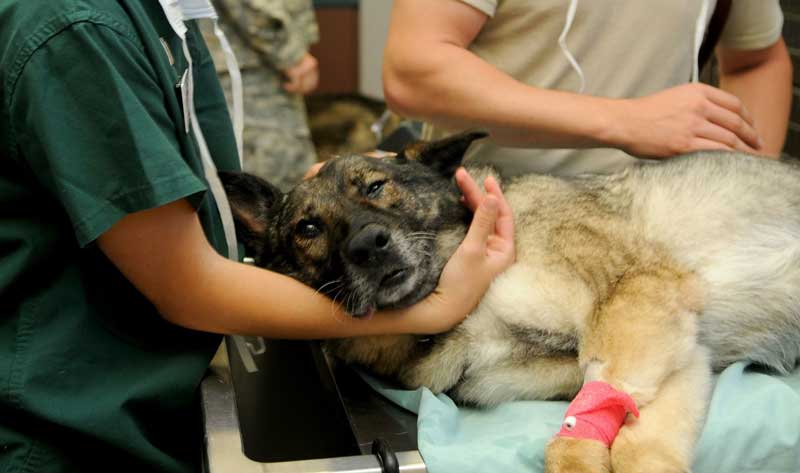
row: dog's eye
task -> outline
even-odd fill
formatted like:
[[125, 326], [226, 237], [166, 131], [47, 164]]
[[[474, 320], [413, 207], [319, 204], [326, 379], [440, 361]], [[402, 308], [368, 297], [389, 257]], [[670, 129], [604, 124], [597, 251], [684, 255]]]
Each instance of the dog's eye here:
[[366, 196], [372, 199], [379, 197], [386, 181], [384, 180], [379, 180], [373, 182], [367, 187]]
[[295, 228], [295, 233], [300, 236], [307, 239], [313, 239], [321, 234], [321, 230], [318, 224], [312, 221], [308, 220], [302, 220], [298, 222]]

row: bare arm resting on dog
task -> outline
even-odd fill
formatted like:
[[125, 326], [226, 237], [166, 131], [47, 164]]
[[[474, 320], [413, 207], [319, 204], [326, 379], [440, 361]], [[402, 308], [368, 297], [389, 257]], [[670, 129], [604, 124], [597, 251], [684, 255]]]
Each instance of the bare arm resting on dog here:
[[430, 2], [423, 0], [399, 0], [394, 3], [383, 71], [385, 95], [392, 108], [405, 115], [424, 119], [448, 128], [485, 127], [499, 144], [509, 146], [533, 146], [541, 148], [562, 148], [615, 147], [639, 157], [664, 157], [699, 149], [735, 149], [747, 152], [759, 152], [762, 145], [751, 116], [740, 99], [730, 93], [702, 84], [687, 84], [637, 99], [611, 99], [532, 87], [516, 80], [475, 55], [467, 49], [488, 19], [485, 14], [457, 0]]
[[278, 338], [327, 338], [377, 334], [434, 333], [446, 330], [458, 323], [472, 310], [493, 279], [514, 261], [513, 224], [510, 210], [496, 182], [488, 181], [486, 198], [462, 169], [458, 178], [470, 207], [477, 208], [469, 233], [445, 268], [436, 291], [415, 306], [403, 310], [379, 312], [369, 320], [354, 320], [328, 298], [287, 276], [231, 261], [218, 254], [207, 241], [193, 207], [184, 199], [157, 208], [135, 213], [125, 217], [99, 238], [100, 248], [130, 281], [154, 304], [165, 319], [184, 327], [216, 333], [257, 335]]

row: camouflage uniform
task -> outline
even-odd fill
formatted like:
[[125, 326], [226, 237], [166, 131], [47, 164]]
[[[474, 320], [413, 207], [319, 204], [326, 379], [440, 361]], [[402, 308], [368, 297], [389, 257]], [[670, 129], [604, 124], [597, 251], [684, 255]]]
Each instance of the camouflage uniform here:
[[[319, 35], [311, 0], [212, 0], [220, 16], [220, 24], [229, 40], [238, 60], [242, 75], [244, 102], [244, 170], [262, 177], [282, 189], [287, 189], [300, 180], [309, 167], [316, 162], [316, 155], [309, 131], [303, 96], [285, 91], [281, 86], [285, 79], [281, 71], [297, 63], [307, 51], [309, 46], [318, 40]], [[230, 94], [230, 80], [225, 67], [225, 59], [218, 41], [211, 28], [204, 28], [204, 33], [226, 93]]]

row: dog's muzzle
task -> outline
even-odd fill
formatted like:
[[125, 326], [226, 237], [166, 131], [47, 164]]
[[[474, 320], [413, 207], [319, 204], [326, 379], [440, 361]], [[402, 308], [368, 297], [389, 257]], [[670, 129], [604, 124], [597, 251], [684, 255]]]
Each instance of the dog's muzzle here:
[[385, 263], [390, 253], [391, 236], [389, 230], [385, 226], [375, 223], [371, 223], [364, 226], [353, 235], [346, 244], [345, 256], [353, 264], [360, 267], [376, 267]]

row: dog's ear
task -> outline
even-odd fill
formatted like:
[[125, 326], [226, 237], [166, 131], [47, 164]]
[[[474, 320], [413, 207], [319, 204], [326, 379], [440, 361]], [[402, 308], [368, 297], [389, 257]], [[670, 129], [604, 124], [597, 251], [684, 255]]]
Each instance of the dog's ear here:
[[257, 258], [264, 252], [268, 237], [268, 216], [273, 205], [281, 199], [283, 194], [277, 188], [261, 178], [250, 174], [233, 172], [218, 172], [228, 198], [235, 223], [237, 238], [246, 248], [246, 254]]
[[448, 177], [452, 176], [460, 165], [468, 148], [474, 140], [486, 137], [488, 133], [481, 131], [467, 131], [440, 140], [428, 142], [420, 141], [410, 144], [397, 155], [397, 160], [415, 160], [432, 168], [441, 174]]

